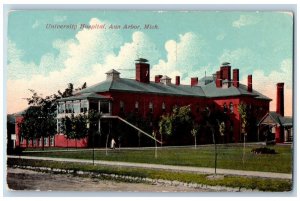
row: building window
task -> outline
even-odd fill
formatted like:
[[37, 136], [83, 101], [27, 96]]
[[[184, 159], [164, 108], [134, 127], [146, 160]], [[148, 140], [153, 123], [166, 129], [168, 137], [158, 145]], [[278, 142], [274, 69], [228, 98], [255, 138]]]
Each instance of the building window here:
[[123, 101], [120, 101], [120, 112], [124, 112], [124, 108], [125, 106]]
[[50, 146], [54, 146], [54, 136], [51, 136], [50, 139]]
[[58, 113], [61, 113], [59, 114], [64, 113], [65, 113], [65, 103], [63, 102], [59, 102], [58, 105]]
[[42, 147], [42, 138], [40, 138], [39, 141], [39, 146]]
[[63, 127], [62, 123], [62, 119], [58, 118], [60, 119], [57, 119], [57, 133], [61, 133], [62, 129], [62, 125]]
[[138, 112], [139, 110], [139, 102], [137, 100], [135, 103], [135, 112]]
[[74, 113], [80, 113], [80, 109], [81, 105], [80, 107], [80, 102], [81, 101], [77, 100], [73, 102], [73, 109]]
[[31, 141], [33, 141], [33, 145], [35, 148], [37, 144], [36, 141], [38, 140], [34, 139]]
[[153, 103], [151, 102], [149, 102], [149, 112], [152, 113], [153, 113]]
[[229, 105], [230, 113], [232, 113], [234, 112], [234, 107], [232, 102], [230, 102], [230, 107]]
[[162, 111], [165, 112], [166, 110], [165, 102], [163, 102], [162, 105]]
[[20, 143], [23, 143], [24, 139], [25, 138], [21, 136], [20, 141]]
[[224, 102], [223, 107], [224, 113], [227, 113], [228, 107], [227, 109], [227, 104], [225, 103]]
[[48, 137], [44, 137], [44, 146], [48, 146]]
[[199, 113], [200, 111], [200, 107], [198, 103], [196, 106], [196, 113]]
[[73, 106], [71, 101], [67, 101], [66, 104], [66, 113], [73, 113]]
[[88, 101], [86, 100], [81, 100], [80, 105], [80, 112], [82, 113], [86, 113], [87, 111], [88, 105]]
[[104, 114], [110, 113], [109, 112], [109, 102], [101, 102], [100, 105], [100, 112]]

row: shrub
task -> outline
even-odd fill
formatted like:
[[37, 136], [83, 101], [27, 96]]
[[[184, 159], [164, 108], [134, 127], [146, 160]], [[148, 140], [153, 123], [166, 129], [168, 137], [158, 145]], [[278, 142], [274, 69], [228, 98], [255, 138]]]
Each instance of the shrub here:
[[252, 153], [259, 154], [276, 154], [276, 153], [274, 149], [272, 149], [265, 147], [261, 147], [259, 148], [255, 148], [251, 150]]

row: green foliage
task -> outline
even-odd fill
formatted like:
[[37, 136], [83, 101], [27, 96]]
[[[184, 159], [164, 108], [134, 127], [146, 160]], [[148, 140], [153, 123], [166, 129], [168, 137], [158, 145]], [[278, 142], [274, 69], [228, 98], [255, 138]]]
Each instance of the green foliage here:
[[72, 113], [71, 117], [67, 116], [63, 118], [62, 117], [61, 131], [70, 139], [81, 139], [87, 137], [89, 131], [94, 132], [95, 129], [97, 131], [96, 126], [98, 123], [101, 116], [97, 111], [91, 110], [90, 110], [88, 114], [81, 114], [74, 116]]
[[87, 136], [88, 132], [87, 123], [88, 123], [86, 115], [82, 115], [80, 114], [76, 116], [75, 117], [72, 113], [71, 117], [66, 116], [65, 118], [62, 118], [61, 131], [63, 133], [70, 139], [81, 139]]
[[27, 139], [32, 139], [44, 137], [52, 136], [56, 134], [56, 106], [55, 101], [58, 97], [54, 95], [50, 96], [46, 96], [44, 99], [41, 95], [38, 95], [33, 89], [29, 91], [32, 92], [32, 96], [29, 98], [27, 98], [28, 104], [30, 105], [23, 116], [23, 121], [19, 124], [21, 136]]
[[60, 168], [58, 169], [72, 170], [76, 171], [80, 170], [93, 172], [99, 174], [103, 173], [108, 174], [124, 175], [136, 177], [158, 179], [163, 179], [168, 180], [202, 184], [214, 186], [224, 186], [240, 188], [255, 189], [263, 191], [275, 191], [273, 192], [292, 191], [292, 180], [276, 179], [260, 178], [256, 178], [237, 176], [230, 176], [225, 175], [224, 178], [212, 180], [207, 178], [208, 175], [204, 174], [191, 173], [187, 172], [178, 172], [163, 170], [156, 170], [140, 168], [134, 168], [97, 165], [66, 162], [43, 161], [37, 160], [11, 159], [7, 159], [8, 166], [18, 165], [22, 166], [45, 167], [49, 167], [53, 169]]
[[243, 134], [247, 133], [248, 120], [247, 105], [243, 103], [242, 103], [238, 105], [238, 111], [240, 115], [241, 121], [241, 125], [242, 133], [245, 133]]
[[[96, 160], [122, 161], [123, 162], [148, 163], [170, 165], [202, 167], [214, 167], [214, 145], [206, 145], [204, 146], [198, 146], [197, 150], [191, 147], [185, 148], [168, 148], [158, 149], [158, 158], [154, 159], [153, 154], [153, 150], [149, 149], [142, 150], [132, 149], [123, 149], [116, 151], [111, 151], [108, 158], [105, 155], [105, 150], [97, 150], [95, 153]], [[257, 147], [257, 145], [248, 145], [246, 148], [246, 158], [245, 165], [241, 164], [242, 160], [241, 153], [243, 150], [243, 145], [218, 145], [218, 168], [256, 171], [276, 172], [285, 173], [292, 173], [292, 150], [290, 146], [280, 146], [276, 145], [271, 147], [279, 154], [269, 155], [251, 153], [252, 149]], [[91, 150], [71, 151], [66, 152], [65, 150], [60, 151], [58, 150], [54, 152], [38, 152], [34, 153], [30, 152], [23, 152], [23, 155], [47, 157], [70, 158], [87, 159], [91, 159]]]
[[219, 131], [221, 136], [224, 136], [225, 131], [226, 127], [224, 122], [222, 121], [219, 125]]
[[[29, 90], [32, 94], [31, 97], [26, 99], [28, 102], [29, 107], [27, 108], [23, 118], [22, 122], [18, 124], [20, 131], [21, 137], [22, 137], [28, 140], [33, 139], [47, 137], [55, 135], [57, 132], [56, 111], [57, 107], [56, 100], [63, 97], [68, 97], [73, 95], [74, 88], [72, 83], [69, 83], [67, 88], [62, 92], [58, 91], [58, 95], [54, 94], [50, 96], [42, 97], [42, 95], [31, 89]], [[72, 129], [68, 127], [70, 125], [65, 126], [69, 135], [67, 136], [69, 137], [78, 139], [79, 136], [73, 132], [69, 131], [75, 129], [77, 133], [83, 133], [84, 127], [80, 124], [84, 121], [84, 117], [80, 116], [82, 117], [75, 118], [77, 126]], [[87, 87], [85, 82], [82, 87], [77, 89], [79, 90]], [[69, 124], [69, 122], [66, 123]]]
[[193, 124], [192, 115], [190, 107], [190, 105], [186, 105], [188, 106], [179, 107], [175, 107], [172, 113], [171, 114], [163, 115], [159, 123], [159, 131], [161, 134], [169, 136], [173, 144], [179, 144], [180, 140], [182, 143], [182, 139], [186, 138], [187, 134], [192, 128]]

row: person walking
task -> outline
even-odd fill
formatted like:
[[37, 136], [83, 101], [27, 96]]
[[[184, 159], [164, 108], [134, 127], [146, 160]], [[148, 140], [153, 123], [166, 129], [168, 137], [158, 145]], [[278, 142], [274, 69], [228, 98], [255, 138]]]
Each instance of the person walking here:
[[116, 142], [115, 142], [114, 138], [112, 138], [111, 143], [111, 149], [115, 149]]

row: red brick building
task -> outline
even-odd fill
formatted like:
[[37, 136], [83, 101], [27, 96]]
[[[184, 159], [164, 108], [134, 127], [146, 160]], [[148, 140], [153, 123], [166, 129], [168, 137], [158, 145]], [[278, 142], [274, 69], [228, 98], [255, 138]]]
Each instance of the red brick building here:
[[[205, 118], [202, 114], [203, 110], [216, 111], [222, 111], [228, 118], [226, 124], [227, 130], [225, 136], [225, 142], [240, 142], [243, 138], [240, 127], [240, 116], [238, 110], [238, 105], [242, 103], [246, 104], [253, 118], [253, 125], [257, 125], [260, 119], [269, 113], [269, 103], [272, 100], [252, 88], [252, 75], [248, 75], [248, 85], [241, 84], [239, 80], [239, 69], [231, 69], [230, 63], [223, 63], [215, 74], [198, 79], [198, 77], [191, 77], [191, 85], [184, 85], [180, 83], [180, 77], [176, 75], [174, 83], [168, 76], [156, 75], [153, 81], [150, 80], [150, 66], [147, 60], [143, 59], [138, 59], [135, 64], [136, 74], [135, 79], [122, 78], [119, 72], [112, 70], [106, 73], [107, 77], [106, 80], [77, 92], [74, 96], [61, 99], [58, 102], [57, 116], [58, 134], [54, 137], [47, 140], [46, 146], [55, 146], [60, 147], [73, 146], [84, 147], [89, 146], [88, 138], [75, 142], [75, 140], [66, 140], [65, 136], [60, 131], [61, 118], [65, 117], [66, 115], [83, 113], [93, 109], [99, 112], [104, 116], [119, 116], [125, 118], [130, 114], [134, 114], [141, 118], [148, 119], [154, 130], [162, 114], [171, 113], [174, 106], [181, 106], [190, 105], [193, 116], [195, 120], [200, 122]], [[105, 125], [105, 119], [97, 124], [99, 130], [104, 133], [110, 132], [112, 125], [110, 124]], [[251, 141], [258, 141], [260, 137], [257, 133], [257, 127], [253, 126], [251, 134], [247, 137]], [[200, 138], [202, 144], [210, 142]], [[28, 146], [33, 146], [38, 143], [29, 142]], [[21, 146], [25, 146], [26, 141], [22, 144], [17, 142]], [[113, 126], [119, 124], [114, 121]], [[114, 134], [117, 138], [118, 133]]]

